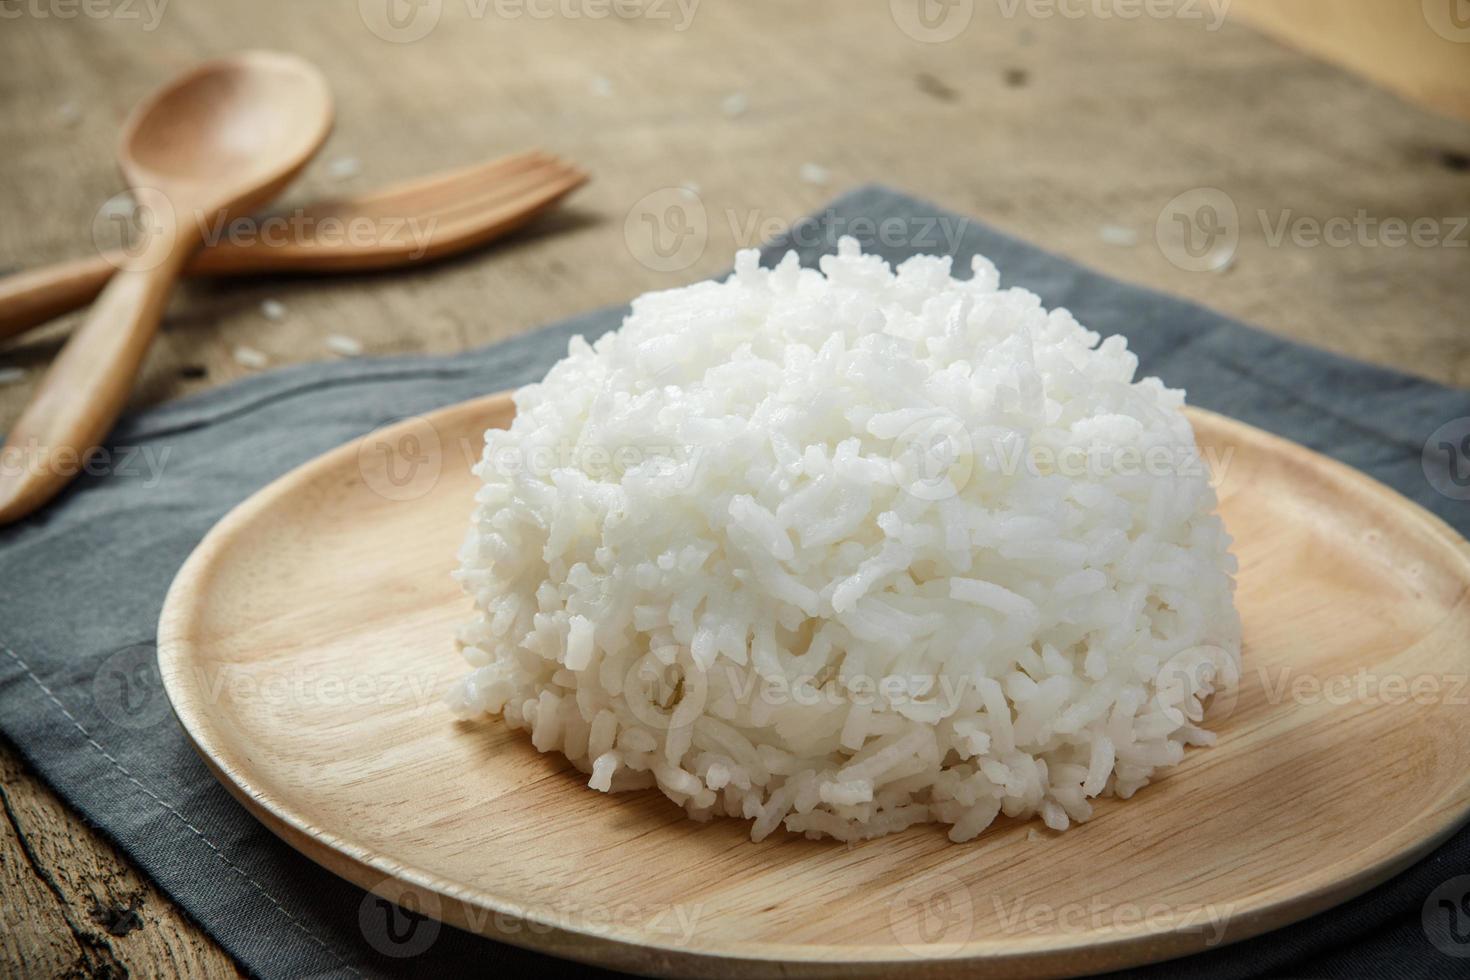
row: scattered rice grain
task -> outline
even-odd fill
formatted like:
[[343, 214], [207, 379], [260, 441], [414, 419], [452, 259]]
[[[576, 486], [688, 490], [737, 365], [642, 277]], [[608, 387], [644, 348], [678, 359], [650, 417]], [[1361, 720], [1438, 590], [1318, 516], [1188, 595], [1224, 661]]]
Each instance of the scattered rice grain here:
[[332, 352], [345, 357], [353, 357], [360, 356], [364, 351], [364, 345], [354, 337], [338, 333], [328, 334], [324, 339], [325, 346]]
[[249, 369], [258, 370], [267, 367], [269, 363], [269, 359], [266, 354], [259, 350], [245, 345], [240, 345], [233, 349], [232, 356], [236, 363]]
[[328, 166], [328, 176], [336, 180], [346, 180], [357, 176], [362, 172], [363, 168], [361, 161], [356, 156], [344, 156], [332, 160]]
[[737, 118], [743, 115], [748, 111], [750, 104], [748, 96], [743, 92], [738, 91], [725, 96], [721, 103], [721, 111], [727, 118]]
[[799, 176], [802, 181], [814, 185], [825, 185], [829, 183], [831, 175], [829, 170], [824, 166], [811, 162], [807, 162], [800, 167]]

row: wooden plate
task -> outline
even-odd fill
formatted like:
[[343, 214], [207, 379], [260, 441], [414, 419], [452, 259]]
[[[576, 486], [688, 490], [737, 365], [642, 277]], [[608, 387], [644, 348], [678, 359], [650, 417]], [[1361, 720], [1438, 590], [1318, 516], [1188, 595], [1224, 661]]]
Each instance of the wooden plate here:
[[[455, 724], [436, 699], [462, 669], [450, 633], [470, 608], [449, 576], [467, 523], [483, 429], [510, 421], [511, 401], [498, 395], [397, 424], [311, 462], [246, 500], [208, 535], [174, 582], [160, 626], [159, 658], [168, 693], [185, 729], [216, 774], [262, 822], [309, 857], [356, 883], [466, 929], [558, 955], [653, 974], [818, 976], [915, 972], [976, 976], [1064, 975], [1160, 960], [1251, 936], [1322, 910], [1383, 881], [1445, 838], [1468, 817], [1470, 788], [1462, 756], [1469, 741], [1470, 547], [1436, 518], [1363, 475], [1290, 443], [1217, 415], [1193, 413], [1203, 447], [1221, 461], [1223, 514], [1237, 542], [1247, 667], [1235, 704], [1221, 707], [1220, 746], [1192, 751], [1182, 765], [1129, 801], [1102, 801], [1092, 822], [1055, 836], [1033, 824], [1000, 824], [972, 843], [955, 846], [933, 825], [851, 847], [781, 834], [753, 845], [744, 821], [693, 822], [655, 791], [609, 797], [585, 788], [585, 778], [498, 723]], [[373, 943], [407, 941], [363, 926]]]

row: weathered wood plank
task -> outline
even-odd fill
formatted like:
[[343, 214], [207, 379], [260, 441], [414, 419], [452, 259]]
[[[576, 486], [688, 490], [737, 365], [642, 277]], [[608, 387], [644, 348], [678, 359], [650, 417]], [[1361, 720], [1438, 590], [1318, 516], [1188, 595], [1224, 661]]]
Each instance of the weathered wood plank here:
[[136, 976], [238, 976], [230, 959], [162, 893], [132, 867], [101, 835], [74, 815], [26, 766], [9, 744], [0, 743], [0, 888], [3, 926], [0, 930], [0, 975], [113, 977]]

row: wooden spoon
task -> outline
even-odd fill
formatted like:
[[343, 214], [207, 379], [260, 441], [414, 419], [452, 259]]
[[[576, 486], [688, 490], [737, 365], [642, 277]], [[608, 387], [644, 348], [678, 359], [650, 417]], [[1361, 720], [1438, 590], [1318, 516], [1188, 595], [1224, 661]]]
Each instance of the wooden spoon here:
[[[368, 194], [311, 204], [287, 214], [264, 217], [257, 223], [262, 233], [275, 223], [289, 222], [299, 229], [283, 241], [270, 241], [265, 234], [235, 239], [223, 238], [194, 253], [183, 274], [217, 276], [272, 272], [351, 272], [427, 262], [482, 245], [521, 226], [587, 181], [586, 173], [550, 154], [531, 150], [462, 169], [385, 187]], [[0, 279], [0, 338], [11, 337], [87, 303], [98, 294], [126, 259], [119, 251], [28, 270]], [[342, 229], [369, 228], [367, 237], [340, 234]]]
[[321, 146], [330, 130], [333, 116], [331, 96], [321, 73], [299, 58], [273, 52], [248, 52], [209, 62], [170, 83], [135, 110], [126, 123], [119, 153], [120, 170], [148, 215], [148, 231], [101, 294], [87, 318], [64, 347], [0, 450], [0, 524], [11, 523], [44, 505], [68, 483], [110, 429], [125, 404], [173, 284], [185, 264], [220, 215], [251, 210], [276, 195]]

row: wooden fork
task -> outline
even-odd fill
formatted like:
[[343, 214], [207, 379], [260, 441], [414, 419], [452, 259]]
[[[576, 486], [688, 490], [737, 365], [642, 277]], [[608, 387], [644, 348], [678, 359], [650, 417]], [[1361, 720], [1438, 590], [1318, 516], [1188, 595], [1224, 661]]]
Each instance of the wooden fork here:
[[[267, 272], [344, 272], [375, 269], [426, 262], [482, 245], [519, 227], [586, 182], [588, 174], [548, 153], [529, 151], [458, 170], [386, 187], [368, 195], [319, 202], [292, 211], [259, 217], [246, 226], [250, 235], [231, 234], [227, 229], [203, 229], [208, 243], [185, 268], [185, 274], [217, 276]], [[93, 300], [127, 258], [121, 250], [23, 272], [0, 279], [0, 338], [13, 336]]]

